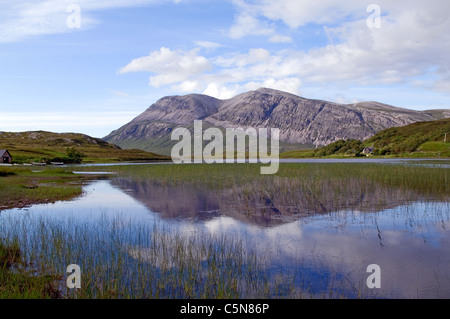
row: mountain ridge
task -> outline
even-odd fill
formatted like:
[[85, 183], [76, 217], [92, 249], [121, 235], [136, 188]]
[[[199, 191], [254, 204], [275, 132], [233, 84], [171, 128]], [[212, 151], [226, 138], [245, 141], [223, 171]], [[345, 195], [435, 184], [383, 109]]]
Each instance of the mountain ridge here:
[[149, 107], [145, 111], [130, 122], [106, 136], [104, 140], [124, 148], [136, 148], [168, 155], [171, 147], [174, 143], [170, 139], [170, 133], [177, 127], [181, 126], [190, 128], [195, 120], [203, 120], [207, 126], [213, 126], [221, 128], [263, 128], [280, 128], [280, 142], [284, 143], [282, 147], [289, 147], [289, 145], [308, 145], [316, 147], [327, 145], [341, 139], [356, 139], [363, 140], [386, 128], [402, 126], [421, 121], [430, 121], [442, 118], [450, 117], [450, 110], [439, 110], [417, 111], [372, 101], [344, 104], [315, 99], [310, 99], [282, 91], [266, 88], [259, 89], [242, 93], [231, 98], [221, 100], [210, 96], [199, 94], [176, 95], [163, 97]]

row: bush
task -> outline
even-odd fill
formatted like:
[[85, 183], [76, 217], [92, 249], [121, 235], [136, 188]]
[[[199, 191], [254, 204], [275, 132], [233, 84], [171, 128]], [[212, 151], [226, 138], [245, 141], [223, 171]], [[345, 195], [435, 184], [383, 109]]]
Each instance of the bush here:
[[81, 163], [83, 157], [86, 157], [86, 155], [72, 147], [66, 149], [66, 153], [68, 160], [72, 163]]
[[363, 149], [362, 142], [358, 140], [352, 139], [347, 140], [339, 140], [322, 148], [315, 153], [318, 157], [327, 156], [335, 154], [344, 154], [349, 155], [353, 154], [355, 155], [361, 153]]

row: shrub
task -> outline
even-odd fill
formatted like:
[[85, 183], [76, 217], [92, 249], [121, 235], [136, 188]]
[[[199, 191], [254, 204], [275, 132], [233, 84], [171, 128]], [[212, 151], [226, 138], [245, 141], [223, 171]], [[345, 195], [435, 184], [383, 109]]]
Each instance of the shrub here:
[[75, 163], [81, 163], [83, 157], [86, 157], [86, 155], [72, 147], [66, 149], [66, 155], [70, 162]]

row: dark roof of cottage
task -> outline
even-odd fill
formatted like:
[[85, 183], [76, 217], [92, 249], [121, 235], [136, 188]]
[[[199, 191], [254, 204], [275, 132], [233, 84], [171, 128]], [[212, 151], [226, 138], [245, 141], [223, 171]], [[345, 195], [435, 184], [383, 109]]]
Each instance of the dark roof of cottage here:
[[6, 150], [0, 150], [0, 156], [3, 156], [7, 151], [9, 155], [9, 152]]

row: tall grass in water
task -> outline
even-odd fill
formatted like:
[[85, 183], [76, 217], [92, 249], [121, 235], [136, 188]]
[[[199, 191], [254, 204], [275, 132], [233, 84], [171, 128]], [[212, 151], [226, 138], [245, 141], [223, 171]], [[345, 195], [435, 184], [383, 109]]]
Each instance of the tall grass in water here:
[[146, 192], [153, 195], [152, 190], [158, 189], [176, 190], [188, 189], [199, 194], [206, 194], [220, 203], [220, 207], [228, 211], [233, 210], [249, 216], [272, 216], [276, 218], [295, 215], [299, 217], [308, 215], [326, 213], [351, 209], [372, 212], [413, 201], [448, 201], [450, 197], [450, 168], [426, 167], [415, 165], [352, 163], [282, 163], [277, 175], [261, 175], [258, 164], [225, 164], [209, 165], [205, 164], [125, 166], [108, 168], [119, 173], [112, 183], [123, 188], [133, 188], [143, 199]]
[[[419, 192], [424, 194], [449, 196], [450, 190], [450, 168], [428, 167], [420, 165], [407, 164], [357, 163], [281, 163], [278, 173], [274, 175], [260, 175], [260, 164], [217, 164], [143, 165], [100, 167], [80, 167], [79, 170], [112, 170], [122, 176], [131, 178], [135, 180], [150, 180], [163, 186], [185, 184], [197, 186], [203, 186], [209, 189], [222, 190], [240, 185], [257, 184], [268, 190], [269, 185], [273, 193], [278, 190], [274, 186], [289, 188], [291, 183], [310, 187], [312, 191], [320, 190], [322, 185], [332, 183], [345, 186], [348, 181], [354, 179], [377, 183], [383, 186], [398, 187]], [[279, 177], [288, 182], [288, 184], [272, 185]]]
[[24, 217], [2, 217], [0, 226], [1, 241], [5, 246], [14, 243], [20, 246], [23, 262], [39, 276], [49, 275], [61, 278], [67, 278], [66, 267], [71, 264], [78, 264], [81, 269], [82, 289], [68, 289], [64, 280], [59, 281], [59, 289], [63, 297], [70, 298], [250, 298], [298, 297], [302, 294], [294, 289], [286, 289], [294, 279], [293, 274], [286, 270], [277, 274], [281, 281], [274, 280], [273, 272], [265, 256], [259, 255], [242, 239], [237, 239], [222, 235], [217, 236], [201, 232], [185, 233], [175, 233], [156, 224], [147, 226], [120, 218], [109, 219], [105, 217], [96, 222], [80, 222], [75, 218], [62, 220], [41, 218]]

